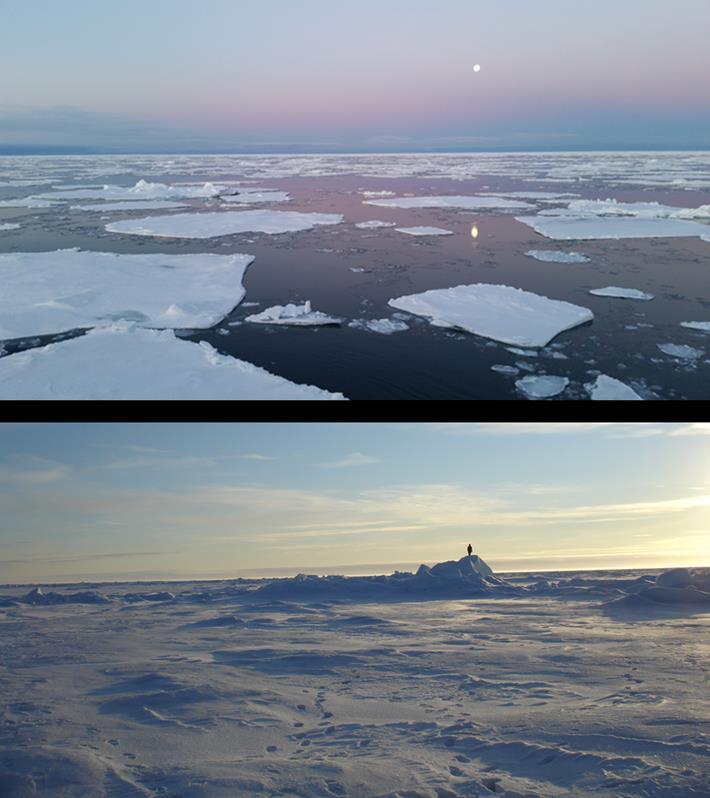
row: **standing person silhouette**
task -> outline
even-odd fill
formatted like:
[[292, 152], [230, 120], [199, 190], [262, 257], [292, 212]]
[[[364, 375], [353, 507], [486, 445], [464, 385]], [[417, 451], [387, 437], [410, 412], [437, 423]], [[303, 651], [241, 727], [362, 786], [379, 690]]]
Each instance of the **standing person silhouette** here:
[[472, 546], [470, 543], [467, 548], [469, 558], [471, 555], [472, 557], [473, 550]]

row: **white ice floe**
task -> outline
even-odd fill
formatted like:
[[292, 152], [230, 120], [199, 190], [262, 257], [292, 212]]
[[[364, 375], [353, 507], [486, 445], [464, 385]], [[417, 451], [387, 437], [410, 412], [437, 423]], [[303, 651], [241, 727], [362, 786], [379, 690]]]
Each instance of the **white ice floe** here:
[[276, 306], [268, 308], [261, 313], [249, 316], [244, 321], [260, 324], [296, 326], [336, 326], [342, 324], [342, 319], [330, 316], [318, 311], [313, 311], [311, 302], [307, 301], [304, 305], [289, 304], [285, 306]]
[[516, 387], [530, 399], [547, 399], [562, 394], [570, 384], [568, 379], [563, 377], [546, 375], [529, 375], [516, 382]]
[[491, 366], [491, 370], [497, 373], [501, 374], [505, 376], [509, 376], [513, 377], [519, 374], [520, 370], [516, 367], [502, 364], [498, 364]]
[[19, 224], [11, 223], [4, 223], [0, 225], [0, 232], [10, 231], [18, 229], [21, 227]]
[[440, 208], [466, 210], [484, 210], [495, 209], [504, 210], [509, 209], [514, 210], [535, 207], [528, 203], [501, 198], [473, 196], [457, 196], [436, 196], [402, 197], [392, 199], [370, 200], [365, 201], [364, 204], [382, 207], [401, 208], [407, 209], [418, 208]]
[[244, 233], [264, 233], [272, 235], [310, 230], [319, 225], [334, 225], [343, 222], [343, 216], [338, 214], [304, 213], [267, 210], [252, 210], [209, 213], [185, 213], [116, 222], [107, 225], [106, 229], [110, 232], [146, 236], [174, 238], [205, 239]]
[[516, 217], [517, 221], [527, 225], [540, 234], [553, 240], [591, 240], [664, 237], [696, 237], [707, 231], [707, 225], [681, 219], [650, 219], [634, 217], [606, 217], [546, 216]]
[[391, 222], [387, 222], [376, 220], [368, 221], [355, 224], [355, 227], [361, 229], [375, 229], [395, 227], [396, 223]]
[[397, 228], [396, 231], [405, 234], [413, 236], [446, 236], [453, 235], [453, 232], [442, 228], [435, 227], [419, 226], [421, 227], [401, 228]]
[[0, 400], [341, 400], [344, 396], [327, 392], [315, 387], [295, 384], [244, 361], [221, 355], [207, 343], [194, 343], [178, 340], [172, 331], [145, 330], [131, 325], [116, 325], [91, 331], [85, 336], [0, 358]]
[[598, 200], [590, 200], [578, 199], [569, 203], [565, 209], [553, 209], [542, 211], [540, 215], [547, 216], [606, 217], [630, 217], [650, 219], [684, 219], [688, 220], [705, 219], [710, 219], [710, 205], [706, 205], [695, 208], [680, 208], [673, 206], [663, 205], [657, 202], [620, 202], [614, 199]]
[[106, 200], [123, 201], [153, 199], [185, 199], [198, 198], [205, 199], [217, 197], [224, 193], [230, 193], [233, 189], [211, 183], [196, 186], [184, 185], [169, 185], [161, 183], [153, 183], [141, 180], [132, 187], [127, 188], [115, 185], [105, 185], [98, 189], [74, 189], [49, 192], [38, 195], [40, 199], [51, 200]]
[[555, 251], [550, 251], [532, 250], [525, 253], [528, 256], [543, 262], [566, 263], [589, 263], [591, 259], [580, 253], [572, 252], [568, 253]]
[[591, 290], [589, 293], [595, 296], [602, 297], [650, 301], [655, 299], [655, 295], [635, 289], [631, 289], [611, 286], [603, 288]]
[[355, 329], [363, 329], [374, 333], [388, 335], [406, 331], [410, 329], [409, 325], [402, 321], [397, 320], [385, 319], [373, 320], [375, 319], [358, 319], [350, 322], [348, 326]]
[[695, 322], [683, 322], [680, 326], [690, 329], [698, 331], [706, 332], [710, 332], [710, 322]]
[[511, 192], [485, 192], [482, 196], [500, 197], [516, 199], [546, 200], [555, 201], [578, 197], [578, 194], [570, 193], [563, 193], [540, 191], [515, 191]]
[[710, 242], [710, 234], [706, 235], [701, 235], [700, 237], [702, 241], [706, 242]]
[[639, 401], [643, 399], [631, 387], [620, 381], [607, 375], [602, 374], [597, 377], [596, 382], [584, 385], [592, 400], [599, 401]]
[[287, 192], [279, 191], [261, 191], [254, 189], [245, 189], [236, 194], [223, 195], [219, 198], [224, 202], [234, 204], [248, 204], [271, 203], [277, 203], [290, 201], [291, 197]]
[[657, 344], [658, 349], [665, 354], [680, 360], [689, 361], [693, 361], [698, 359], [703, 356], [704, 351], [686, 345], [669, 344]]
[[71, 210], [78, 210], [88, 212], [131, 211], [156, 210], [163, 210], [183, 208], [188, 206], [183, 203], [179, 203], [160, 200], [152, 201], [129, 201], [88, 205], [81, 205], [71, 206]]
[[35, 197], [27, 197], [23, 198], [4, 200], [0, 201], [0, 207], [19, 208], [40, 209], [58, 207], [60, 203], [37, 198]]
[[360, 191], [361, 195], [371, 198], [377, 198], [392, 197], [396, 196], [395, 192], [385, 190], [381, 191]]
[[74, 329], [106, 325], [122, 319], [147, 327], [164, 328], [209, 328], [220, 322], [244, 297], [243, 276], [254, 259], [251, 255], [194, 254], [190, 255], [134, 255], [78, 251], [74, 249], [53, 252], [0, 254], [0, 339], [52, 334]]
[[547, 345], [560, 333], [593, 320], [594, 314], [589, 309], [508, 286], [502, 285], [474, 284], [429, 291], [421, 294], [402, 297], [389, 301], [390, 306], [420, 316], [428, 317], [432, 324], [459, 328], [477, 335], [515, 346], [541, 348]]

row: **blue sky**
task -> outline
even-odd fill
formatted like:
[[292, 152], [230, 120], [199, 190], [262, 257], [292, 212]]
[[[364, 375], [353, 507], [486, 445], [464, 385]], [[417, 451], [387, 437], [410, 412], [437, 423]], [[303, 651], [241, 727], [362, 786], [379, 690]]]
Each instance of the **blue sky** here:
[[88, 424], [0, 425], [0, 583], [91, 579], [218, 578], [273, 569], [283, 574], [339, 566], [433, 562], [460, 557], [468, 541], [497, 569], [649, 567], [684, 564], [710, 564], [710, 425], [670, 424], [451, 424]]
[[710, 17], [706, 0], [684, 0], [680, 5], [658, 0], [597, 0], [593, 3], [571, 3], [567, 0], [439, 0], [403, 0], [343, 2], [262, 0], [258, 3], [236, 3], [231, 0], [125, 0], [114, 5], [83, 0], [25, 0], [4, 9], [0, 72], [7, 76], [0, 99], [0, 146], [79, 146], [102, 149], [332, 149], [431, 148], [545, 146], [549, 147], [710, 145], [710, 47]]

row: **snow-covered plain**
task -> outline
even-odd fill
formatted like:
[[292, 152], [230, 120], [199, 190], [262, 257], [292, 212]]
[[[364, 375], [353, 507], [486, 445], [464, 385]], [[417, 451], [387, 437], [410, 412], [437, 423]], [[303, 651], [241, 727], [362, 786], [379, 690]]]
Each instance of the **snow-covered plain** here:
[[20, 586], [0, 588], [2, 724], [0, 728], [0, 792], [4, 798], [240, 798], [247, 796], [270, 798], [454, 798], [498, 795], [506, 798], [706, 798], [710, 784], [705, 642], [710, 628], [710, 574], [681, 569], [658, 576], [635, 572], [528, 575], [501, 580], [478, 562], [459, 561], [387, 577], [224, 581], [210, 583], [78, 585], [38, 590]]

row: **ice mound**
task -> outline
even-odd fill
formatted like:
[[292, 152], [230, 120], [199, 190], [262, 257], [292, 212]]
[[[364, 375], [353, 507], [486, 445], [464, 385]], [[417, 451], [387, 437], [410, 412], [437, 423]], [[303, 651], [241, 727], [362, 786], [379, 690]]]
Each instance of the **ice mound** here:
[[390, 306], [409, 313], [430, 318], [432, 325], [456, 327], [480, 336], [516, 346], [542, 348], [563, 332], [593, 320], [594, 316], [591, 310], [562, 301], [554, 300], [513, 287], [501, 285], [475, 284], [431, 291], [390, 300]]
[[549, 399], [562, 393], [566, 390], [570, 383], [569, 379], [563, 377], [546, 375], [529, 375], [516, 382], [516, 386], [528, 399]]
[[589, 293], [595, 296], [603, 297], [649, 301], [655, 299], [654, 295], [636, 289], [632, 289], [616, 287], [606, 287], [606, 288], [591, 290]]
[[584, 385], [590, 395], [591, 399], [597, 401], [634, 401], [643, 399], [632, 388], [622, 382], [607, 375], [601, 374], [593, 384]]
[[707, 231], [707, 225], [681, 219], [651, 219], [627, 216], [606, 218], [594, 216], [586, 217], [562, 216], [541, 216], [516, 217], [516, 220], [530, 227], [538, 233], [550, 239], [559, 240], [591, 240], [664, 237], [696, 237]]
[[525, 253], [528, 256], [543, 262], [566, 263], [590, 263], [591, 259], [582, 254], [573, 252], [568, 253], [555, 251], [548, 251], [532, 250]]
[[373, 199], [364, 201], [364, 204], [383, 207], [411, 209], [416, 208], [438, 208], [468, 210], [487, 210], [491, 209], [504, 210], [516, 210], [535, 207], [525, 202], [493, 197], [469, 196], [460, 196], [438, 196], [400, 197], [392, 199]]
[[396, 223], [391, 222], [387, 222], [376, 220], [372, 220], [355, 224], [355, 227], [359, 229], [375, 229], [395, 227]]
[[357, 319], [350, 322], [348, 326], [354, 329], [361, 329], [378, 334], [389, 335], [406, 331], [410, 329], [409, 325], [404, 322], [399, 320], [383, 319], [373, 320], [375, 319]]
[[659, 575], [656, 579], [655, 583], [649, 586], [645, 583], [640, 583], [637, 591], [610, 605], [637, 607], [653, 603], [672, 604], [710, 605], [710, 569], [698, 569], [676, 568]]
[[140, 179], [135, 186], [129, 188], [113, 185], [105, 185], [98, 189], [72, 189], [61, 191], [54, 191], [37, 195], [39, 199], [50, 200], [115, 200], [174, 199], [211, 198], [217, 197], [231, 190], [224, 186], [207, 183], [201, 186], [181, 185], [172, 186], [160, 183], [152, 183]]
[[704, 355], [703, 350], [698, 349], [685, 345], [669, 344], [661, 344], [657, 345], [658, 349], [665, 354], [680, 360], [689, 361], [697, 360]]
[[19, 224], [11, 223], [4, 223], [0, 225], [0, 232], [9, 231], [13, 230], [20, 229], [21, 226]]
[[172, 331], [153, 331], [130, 325], [116, 325], [109, 328], [99, 328], [82, 337], [0, 358], [0, 399], [29, 400], [343, 400], [342, 394], [333, 394], [315, 387], [295, 384], [244, 361], [221, 355], [207, 343], [197, 344], [179, 340]]
[[321, 312], [313, 311], [311, 302], [307, 301], [304, 305], [291, 304], [284, 306], [275, 306], [267, 309], [261, 313], [248, 316], [245, 321], [253, 323], [262, 324], [296, 326], [338, 326], [342, 323], [342, 319], [329, 316]]
[[244, 189], [235, 194], [224, 195], [219, 198], [224, 202], [234, 204], [249, 204], [272, 203], [277, 203], [290, 201], [291, 197], [287, 192], [279, 191], [266, 191], [254, 189]]
[[145, 327], [176, 329], [184, 328], [205, 329], [216, 325], [240, 303], [245, 294], [242, 280], [247, 268], [255, 259], [249, 255], [137, 255], [62, 250], [54, 252], [0, 254], [0, 339], [51, 334], [112, 323], [124, 319]]
[[20, 601], [27, 604], [36, 605], [82, 604], [103, 604], [110, 603], [110, 599], [103, 595], [95, 591], [83, 591], [72, 593], [64, 593], [52, 592], [44, 593], [40, 587], [37, 587], [32, 590], [22, 597]]
[[242, 233], [265, 233], [271, 235], [310, 230], [319, 225], [333, 225], [342, 223], [344, 216], [337, 214], [306, 213], [265, 210], [204, 213], [186, 213], [115, 222], [107, 225], [106, 231], [134, 235], [174, 238], [206, 239]]
[[681, 323], [682, 327], [699, 331], [706, 332], [710, 332], [710, 322], [685, 322]]
[[160, 200], [154, 201], [147, 201], [121, 202], [86, 205], [79, 205], [71, 206], [71, 210], [78, 210], [86, 212], [132, 211], [157, 210], [165, 210], [189, 207], [183, 203], [179, 203]]
[[397, 228], [396, 231], [405, 234], [413, 236], [446, 236], [453, 235], [453, 232], [451, 231], [436, 227], [418, 226], [420, 227], [402, 228]]

